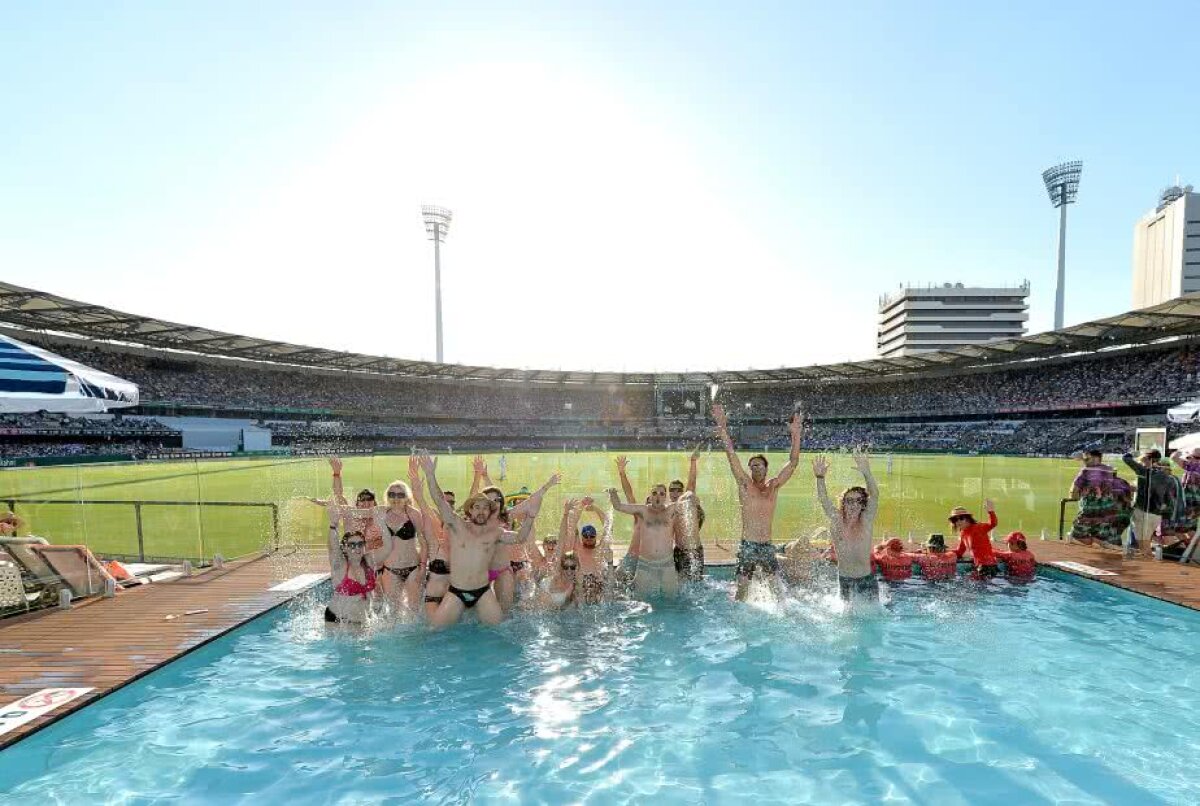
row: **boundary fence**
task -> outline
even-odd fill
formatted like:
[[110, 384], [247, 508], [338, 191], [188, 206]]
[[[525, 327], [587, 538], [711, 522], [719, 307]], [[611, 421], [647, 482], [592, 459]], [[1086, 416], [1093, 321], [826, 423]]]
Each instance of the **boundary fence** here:
[[[93, 500], [13, 498], [2, 499], [13, 513], [17, 513], [17, 504], [44, 505], [82, 505], [121, 506], [133, 508], [137, 535], [138, 551], [136, 555], [105, 552], [105, 555], [117, 559], [142, 562], [161, 560], [194, 560], [201, 564], [212, 558], [194, 557], [176, 557], [147, 555], [145, 551], [145, 538], [143, 524], [143, 509], [147, 507], [168, 506], [221, 507], [267, 508], [271, 511], [272, 529], [272, 539], [269, 550], [278, 549], [281, 543], [279, 508], [276, 503], [264, 502], [192, 501], [134, 500]], [[224, 558], [232, 560], [238, 557]]]

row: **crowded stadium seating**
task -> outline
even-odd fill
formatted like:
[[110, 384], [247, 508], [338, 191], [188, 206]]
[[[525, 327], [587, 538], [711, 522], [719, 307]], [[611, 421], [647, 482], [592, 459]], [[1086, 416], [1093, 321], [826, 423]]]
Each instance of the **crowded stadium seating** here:
[[[458, 449], [637, 449], [680, 448], [711, 436], [708, 412], [689, 411], [682, 418], [656, 411], [654, 390], [645, 385], [459, 382], [259, 364], [58, 341], [44, 346], [87, 364], [136, 382], [141, 387], [143, 406], [125, 417], [64, 419], [45, 415], [0, 420], [0, 429], [22, 434], [7, 453], [27, 456], [129, 453], [140, 455], [179, 447], [179, 433], [154, 419], [154, 414], [249, 418], [272, 433], [273, 445], [300, 451], [347, 450], [407, 450], [411, 445]], [[735, 439], [745, 447], [785, 449], [784, 421], [799, 409], [813, 422], [805, 446], [814, 450], [836, 450], [863, 444], [886, 451], [932, 451], [1054, 455], [1095, 447], [1117, 449], [1126, 446], [1138, 425], [1160, 424], [1165, 406], [1196, 396], [1198, 352], [1189, 342], [1035, 361], [998, 370], [890, 376], [868, 382], [860, 380], [727, 385], [714, 391], [730, 413]]]

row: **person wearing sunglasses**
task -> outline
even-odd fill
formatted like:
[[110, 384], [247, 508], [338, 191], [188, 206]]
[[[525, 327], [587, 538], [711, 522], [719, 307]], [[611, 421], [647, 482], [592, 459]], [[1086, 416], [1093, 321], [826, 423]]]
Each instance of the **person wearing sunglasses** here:
[[576, 603], [575, 595], [577, 587], [579, 567], [578, 557], [572, 551], [566, 551], [554, 566], [556, 572], [542, 580], [539, 587], [539, 604], [546, 609], [561, 609]]
[[376, 570], [383, 590], [390, 600], [413, 611], [420, 611], [422, 576], [417, 570], [426, 565], [430, 552], [427, 537], [430, 531], [422, 512], [414, 506], [409, 485], [398, 479], [389, 485], [386, 492], [387, 506], [376, 509], [376, 523], [383, 536], [384, 546], [380, 563]]
[[372, 563], [372, 568], [379, 568], [386, 556], [383, 533], [376, 517], [376, 497], [374, 492], [368, 488], [362, 490], [356, 495], [355, 505], [350, 507], [345, 497], [342, 477], [343, 461], [337, 456], [329, 458], [332, 474], [333, 503], [341, 508], [341, 519], [348, 530], [353, 529], [363, 531], [367, 544], [366, 549], [368, 561]]
[[840, 597], [847, 602], [862, 599], [869, 602], [878, 602], [879, 588], [872, 566], [872, 534], [879, 501], [879, 489], [871, 472], [869, 459], [864, 452], [854, 452], [854, 460], [857, 468], [864, 478], [866, 486], [851, 486], [844, 491], [836, 508], [830, 499], [826, 485], [826, 475], [830, 466], [826, 457], [817, 457], [812, 461], [818, 499], [829, 520], [831, 546], [835, 553], [838, 571]]
[[948, 518], [954, 532], [961, 538], [955, 553], [958, 559], [962, 559], [965, 553], [970, 550], [974, 566], [973, 579], [988, 579], [999, 575], [1000, 571], [990, 539], [989, 534], [998, 524], [993, 502], [985, 499], [985, 508], [989, 516], [988, 523], [979, 523], [968, 510], [960, 506], [953, 509]]
[[[585, 604], [600, 604], [606, 591], [611, 559], [610, 538], [605, 516], [590, 497], [565, 500], [563, 514], [560, 524], [560, 541], [565, 553], [574, 555], [578, 572], [577, 576], [581, 601]], [[590, 512], [599, 519], [604, 530], [603, 540], [595, 525], [589, 523], [579, 527], [579, 521], [584, 512]]]
[[342, 520], [342, 508], [332, 505], [328, 508], [329, 526], [328, 550], [332, 578], [336, 583], [324, 614], [325, 622], [361, 624], [369, 617], [376, 584], [376, 575], [366, 556], [366, 538], [361, 530], [350, 529], [339, 536], [339, 524]]

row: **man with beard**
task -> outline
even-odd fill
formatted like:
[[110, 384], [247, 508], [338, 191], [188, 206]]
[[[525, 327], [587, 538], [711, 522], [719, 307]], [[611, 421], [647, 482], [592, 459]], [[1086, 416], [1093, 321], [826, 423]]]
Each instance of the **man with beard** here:
[[748, 463], [749, 473], [741, 467], [728, 428], [728, 418], [722, 405], [714, 404], [713, 415], [717, 425], [717, 434], [723, 445], [738, 488], [742, 525], [742, 536], [737, 556], [737, 600], [744, 601], [755, 571], [766, 573], [774, 580], [778, 580], [779, 562], [771, 539], [772, 523], [780, 488], [790, 479], [798, 465], [802, 432], [802, 412], [796, 412], [792, 417], [789, 428], [791, 441], [789, 460], [776, 477], [767, 480], [768, 460], [761, 454], [751, 457]]
[[[436, 459], [424, 453], [419, 460], [425, 474], [432, 501], [436, 504], [449, 538], [452, 561], [448, 593], [431, 616], [431, 627], [440, 628], [456, 623], [467, 609], [478, 608], [479, 621], [492, 626], [503, 620], [503, 612], [488, 580], [489, 565], [497, 544], [518, 544], [527, 541], [532, 535], [540, 499], [530, 505], [519, 534], [508, 530], [492, 520], [497, 505], [482, 494], [473, 494], [464, 504], [465, 519], [457, 516], [447, 503], [436, 478]], [[556, 482], [557, 477], [552, 477], [551, 484]]]

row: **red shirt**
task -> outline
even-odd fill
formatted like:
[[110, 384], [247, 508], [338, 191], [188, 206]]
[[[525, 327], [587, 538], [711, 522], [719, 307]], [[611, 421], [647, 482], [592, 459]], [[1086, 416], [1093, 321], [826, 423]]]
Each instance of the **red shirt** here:
[[989, 523], [973, 523], [962, 530], [959, 545], [955, 551], [956, 557], [961, 558], [969, 547], [971, 551], [973, 560], [976, 567], [996, 564], [996, 558], [989, 537], [989, 533], [998, 523], [995, 512], [989, 512]]
[[893, 552], [884, 550], [875, 554], [873, 558], [878, 567], [883, 578], [888, 581], [897, 581], [912, 578], [912, 566], [916, 559], [912, 554], [905, 552]]
[[955, 578], [957, 569], [957, 556], [954, 552], [948, 550], [938, 553], [916, 554], [916, 561], [921, 569], [922, 576], [928, 579], [936, 579], [941, 580]]
[[1036, 558], [1030, 551], [999, 551], [994, 553], [997, 558], [1006, 563], [1008, 575], [1012, 577], [1034, 577], [1036, 573]]

